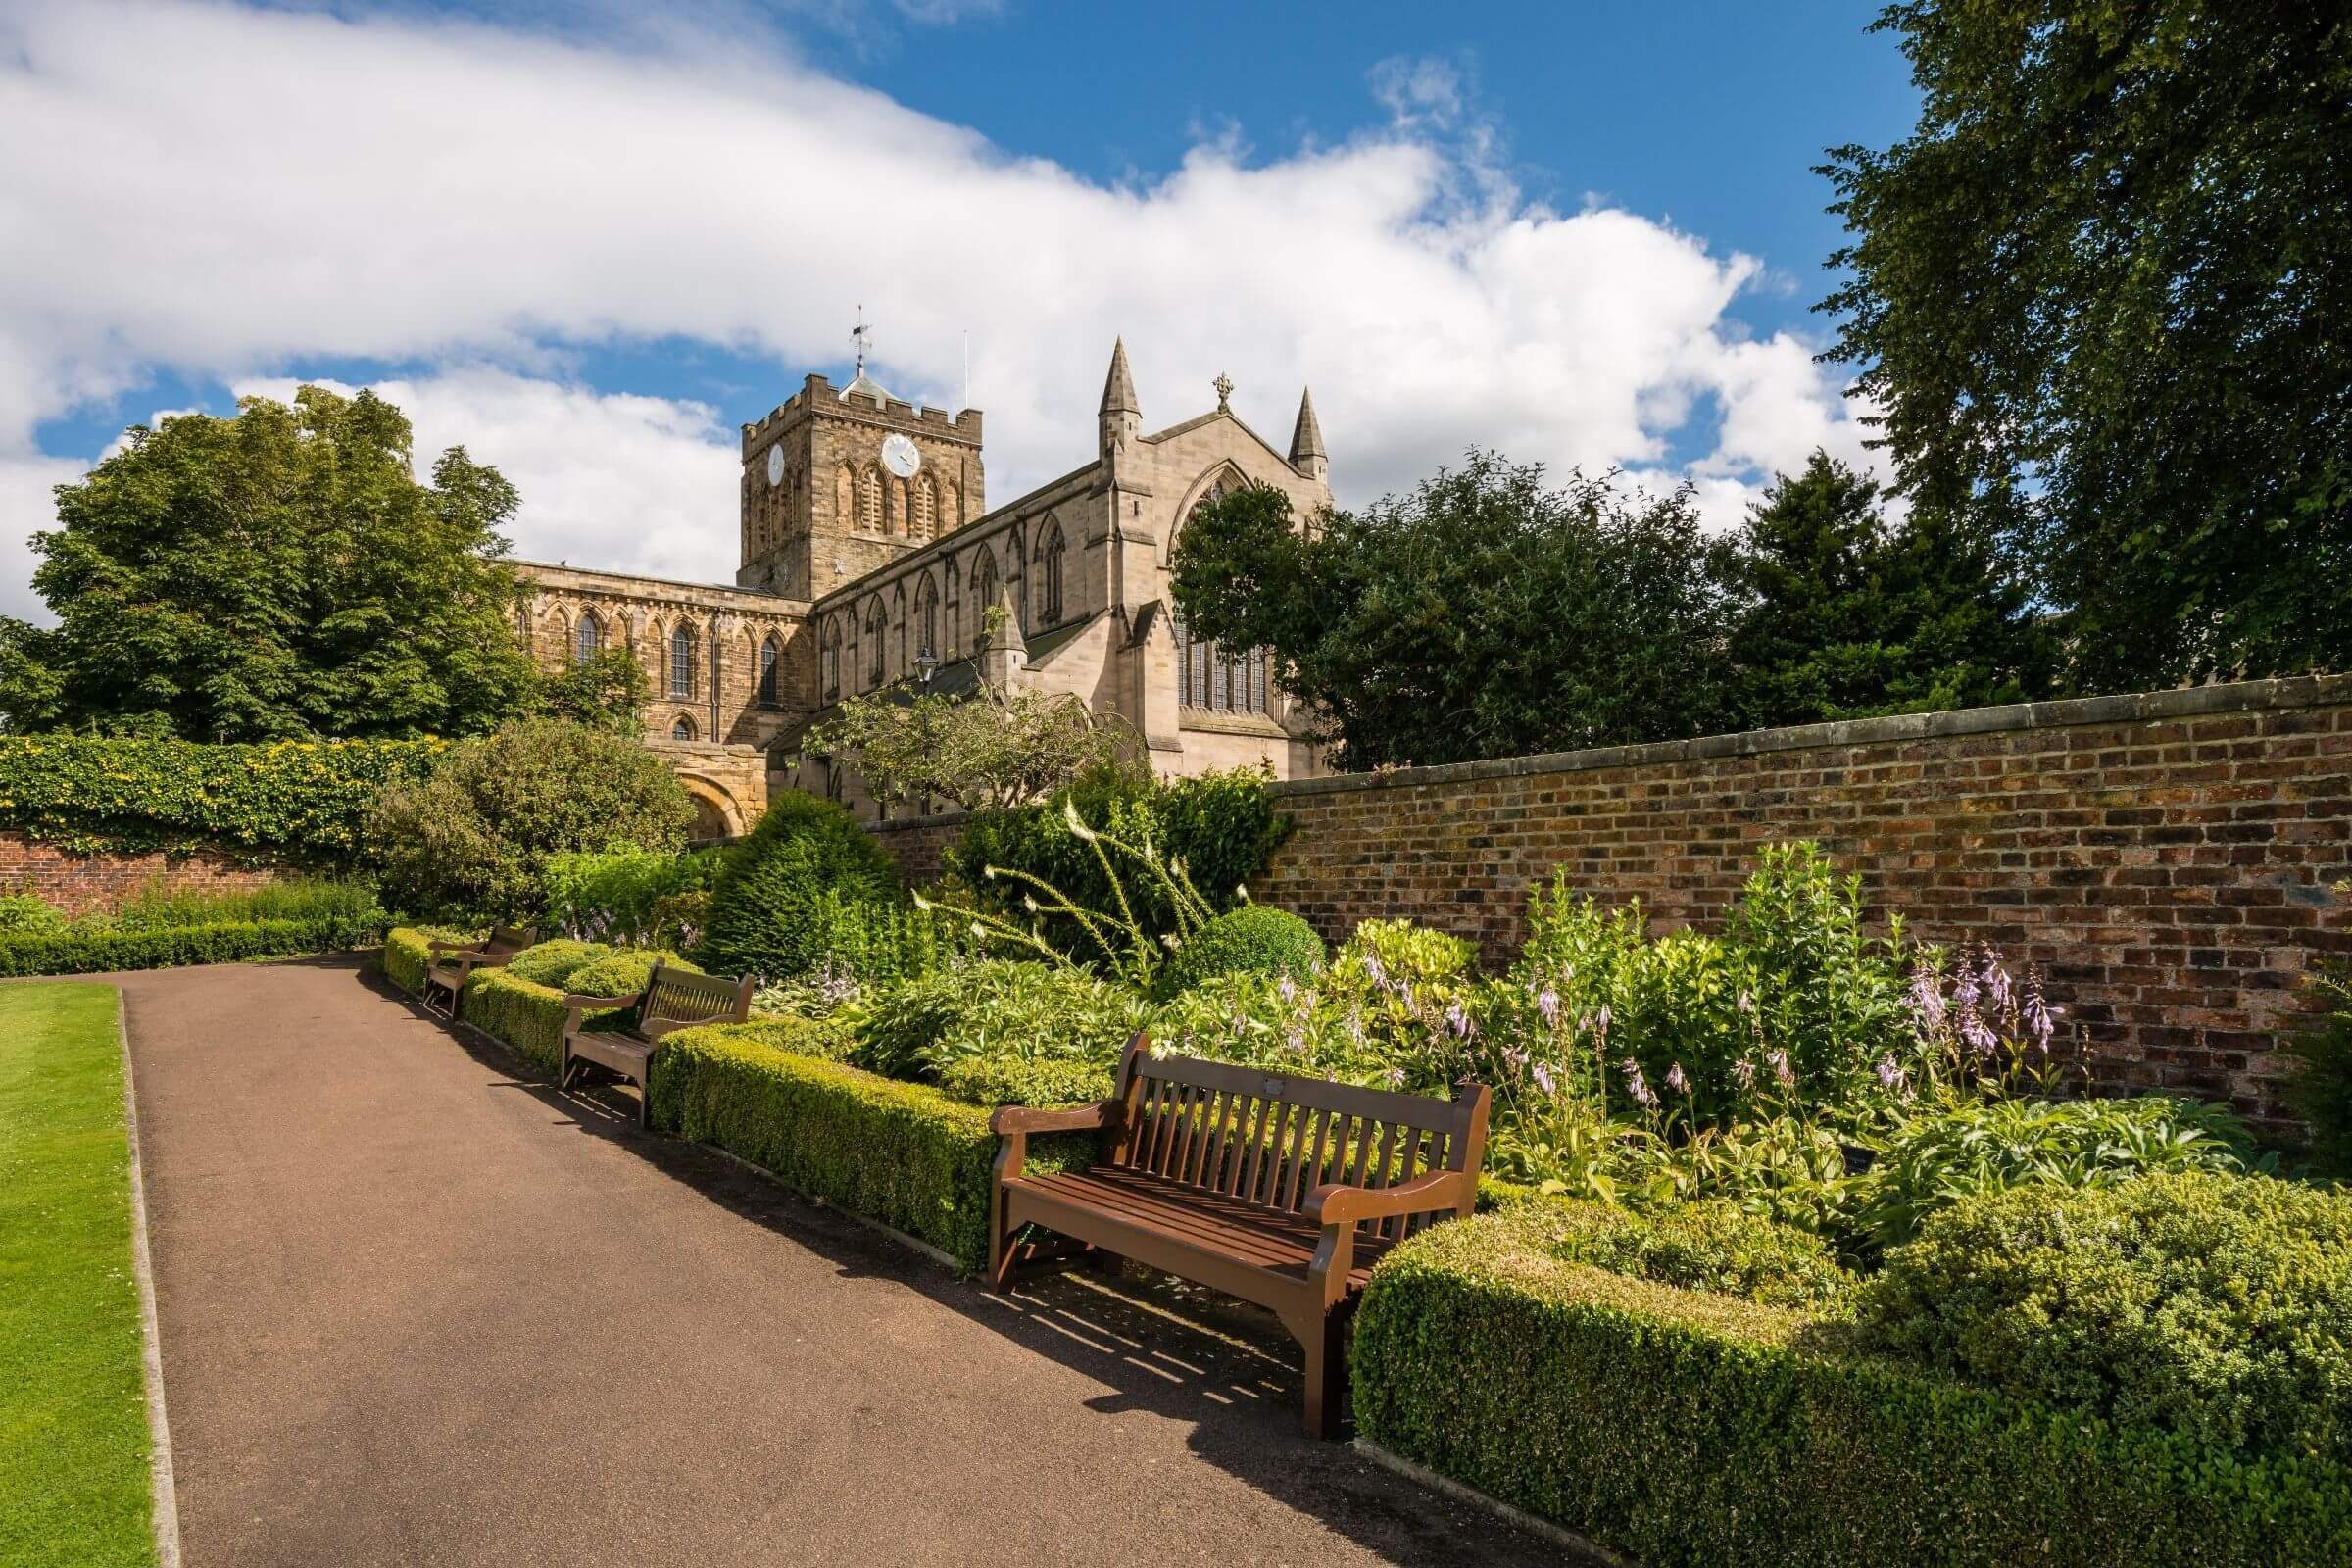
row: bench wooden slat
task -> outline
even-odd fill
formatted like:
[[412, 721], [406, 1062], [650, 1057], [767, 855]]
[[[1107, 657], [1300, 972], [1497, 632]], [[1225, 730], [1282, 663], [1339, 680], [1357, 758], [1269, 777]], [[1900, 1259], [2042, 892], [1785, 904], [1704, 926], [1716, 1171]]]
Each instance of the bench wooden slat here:
[[[1370, 1267], [1390, 1248], [1441, 1219], [1470, 1211], [1484, 1147], [1489, 1096], [1484, 1087], [1464, 1083], [1449, 1102], [1179, 1056], [1153, 1057], [1139, 1034], [1121, 1061], [1115, 1094], [1100, 1110], [1107, 1135], [1103, 1161], [1083, 1171], [1025, 1176], [1026, 1124], [1002, 1111], [996, 1124], [1003, 1139], [992, 1192], [990, 1285], [1005, 1289], [1018, 1262], [1042, 1249], [1014, 1245], [1023, 1228], [1034, 1223], [1274, 1308], [1307, 1351], [1307, 1426], [1322, 1436], [1336, 1432], [1344, 1376], [1342, 1329]], [[1456, 1175], [1410, 1195], [1412, 1207], [1369, 1214], [1362, 1197], [1436, 1172]]]

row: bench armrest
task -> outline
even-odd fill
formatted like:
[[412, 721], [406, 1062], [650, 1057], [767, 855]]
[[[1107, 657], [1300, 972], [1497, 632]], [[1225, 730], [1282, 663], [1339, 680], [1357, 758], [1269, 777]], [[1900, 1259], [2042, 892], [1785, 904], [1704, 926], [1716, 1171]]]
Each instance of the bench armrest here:
[[1475, 1196], [1473, 1181], [1465, 1172], [1446, 1170], [1425, 1173], [1402, 1184], [1383, 1189], [1366, 1189], [1341, 1184], [1321, 1185], [1310, 1194], [1303, 1211], [1308, 1222], [1320, 1226], [1343, 1225], [1365, 1219], [1378, 1219], [1459, 1207]]
[[615, 998], [566, 993], [563, 999], [567, 1012], [566, 1033], [576, 1033], [580, 1028], [584, 1012], [591, 1010], [619, 1008], [636, 1004], [641, 997], [637, 993]]
[[563, 1000], [567, 1007], [583, 1009], [602, 1008], [615, 1008], [634, 1004], [641, 999], [638, 993], [617, 997], [603, 997], [566, 993]]
[[1116, 1101], [1105, 1100], [1067, 1109], [1042, 1109], [1024, 1106], [1001, 1106], [992, 1114], [991, 1131], [1000, 1136], [1014, 1133], [1043, 1133], [1101, 1129], [1110, 1124], [1119, 1105]]

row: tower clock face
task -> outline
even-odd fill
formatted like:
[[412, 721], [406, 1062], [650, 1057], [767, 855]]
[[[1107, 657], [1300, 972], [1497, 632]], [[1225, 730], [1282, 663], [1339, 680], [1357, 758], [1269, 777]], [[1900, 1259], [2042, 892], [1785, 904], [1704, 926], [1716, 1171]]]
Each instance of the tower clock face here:
[[893, 434], [884, 441], [880, 449], [881, 460], [891, 473], [901, 479], [911, 478], [919, 469], [921, 463], [920, 451], [909, 438], [902, 434]]
[[769, 447], [766, 465], [766, 475], [768, 484], [773, 488], [781, 483], [785, 469], [785, 459], [780, 444]]

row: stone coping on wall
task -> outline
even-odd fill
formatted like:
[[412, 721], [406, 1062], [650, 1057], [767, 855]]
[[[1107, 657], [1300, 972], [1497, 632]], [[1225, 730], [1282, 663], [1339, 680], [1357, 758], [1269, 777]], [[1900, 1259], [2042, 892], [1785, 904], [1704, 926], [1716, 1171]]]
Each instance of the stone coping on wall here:
[[1785, 752], [1908, 742], [2037, 729], [2170, 719], [2228, 712], [2294, 710], [2352, 704], [2352, 674], [2304, 676], [2139, 693], [1903, 714], [1706, 736], [1686, 740], [1610, 747], [1278, 781], [1270, 787], [1277, 797], [1328, 794], [1357, 790], [1439, 785], [1496, 778], [1667, 765], [1689, 761]]

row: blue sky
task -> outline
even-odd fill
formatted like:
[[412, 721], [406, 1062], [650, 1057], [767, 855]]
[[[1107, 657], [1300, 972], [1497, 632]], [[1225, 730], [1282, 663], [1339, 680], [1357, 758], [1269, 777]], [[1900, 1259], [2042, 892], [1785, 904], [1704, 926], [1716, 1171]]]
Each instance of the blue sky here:
[[390, 385], [417, 420], [420, 448], [462, 440], [523, 485], [522, 552], [685, 575], [724, 576], [732, 565], [733, 425], [766, 412], [810, 368], [840, 372], [858, 305], [877, 323], [878, 367], [895, 391], [956, 404], [967, 332], [999, 502], [1085, 458], [1109, 335], [1127, 335], [1151, 425], [1199, 413], [1219, 369], [1243, 383], [1236, 409], [1279, 442], [1303, 382], [1314, 384], [1344, 503], [1404, 484], [1475, 443], [1552, 463], [1625, 466], [1652, 484], [1693, 474], [1719, 522], [1816, 444], [1861, 456], [1837, 372], [1810, 364], [1830, 325], [1813, 311], [1838, 232], [1814, 166], [1830, 143], [1895, 139], [1916, 112], [1902, 60], [1860, 4], [1186, 6], [1163, 8], [943, 0], [672, 7], [648, 17], [617, 6], [0, 3], [0, 136], [36, 154], [0, 170], [0, 207], [35, 217], [1, 245], [0, 358], [0, 612], [27, 612], [21, 534], [47, 521], [44, 490], [159, 410], [228, 411], [238, 391], [284, 391], [299, 377]]

